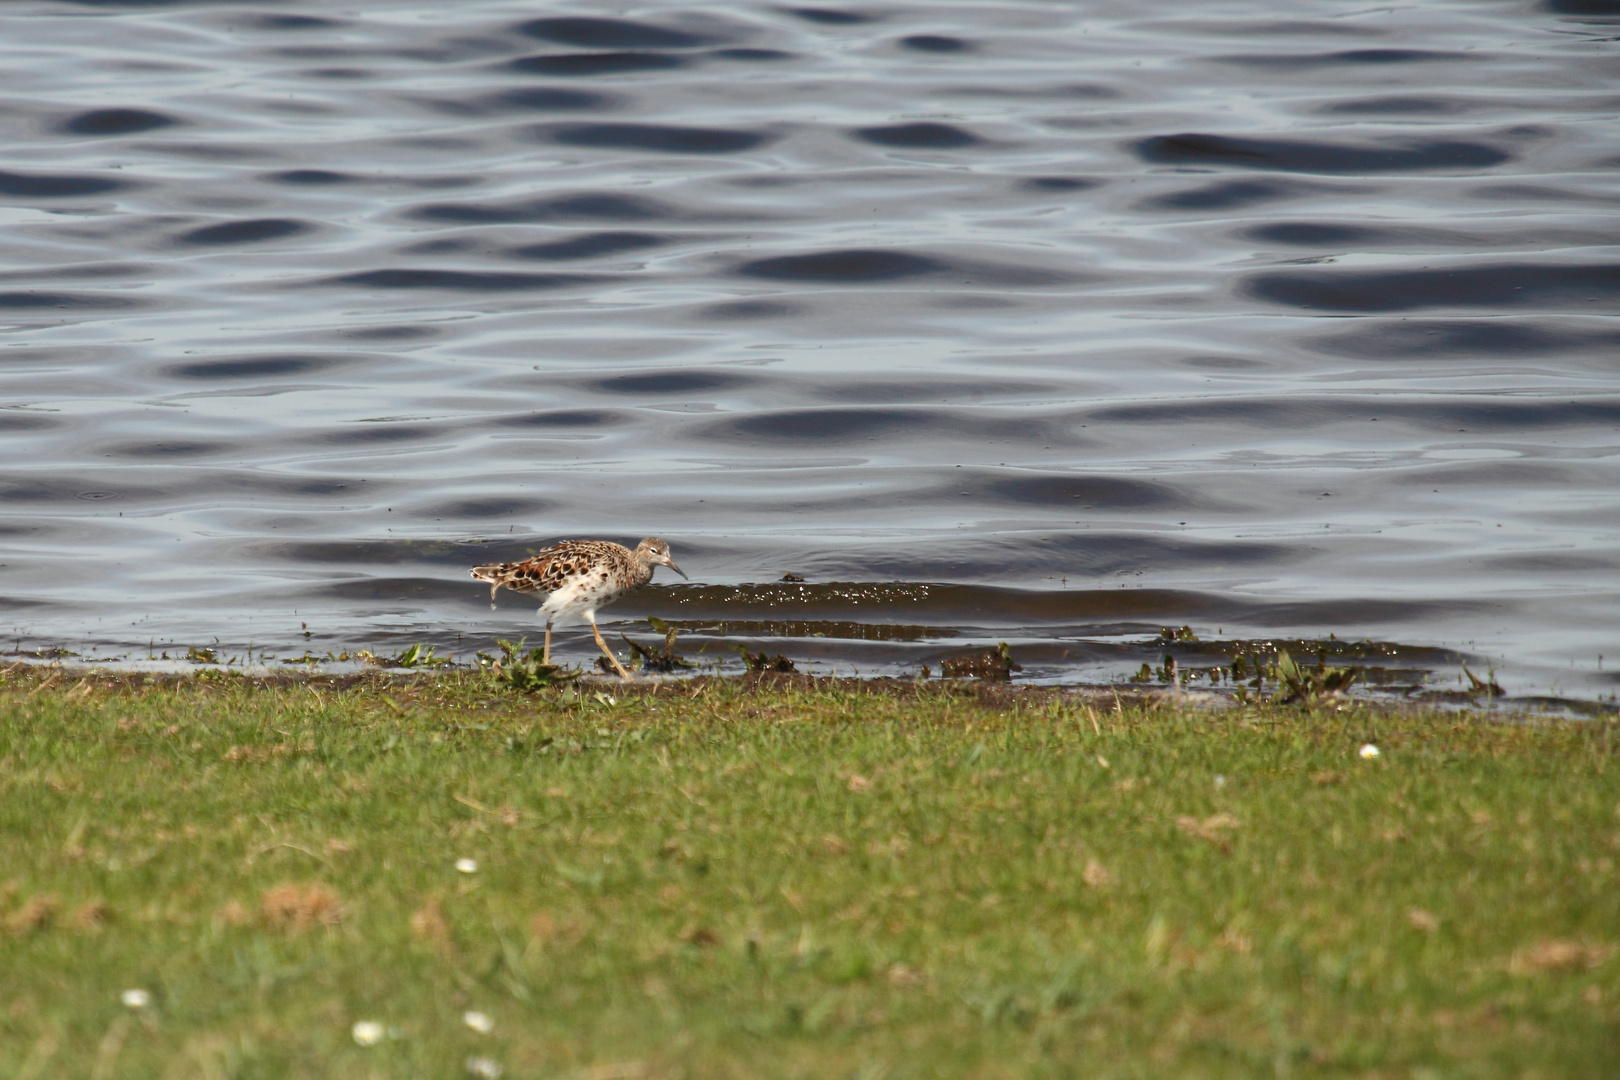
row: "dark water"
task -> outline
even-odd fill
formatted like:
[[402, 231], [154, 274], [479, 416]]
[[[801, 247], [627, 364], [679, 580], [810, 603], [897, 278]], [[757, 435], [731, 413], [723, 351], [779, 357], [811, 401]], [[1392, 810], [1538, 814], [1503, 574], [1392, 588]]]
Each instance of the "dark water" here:
[[539, 628], [516, 597], [494, 612], [465, 569], [570, 536], [667, 537], [695, 585], [659, 585], [609, 611], [625, 630], [650, 612], [681, 620], [693, 644], [744, 641], [837, 670], [901, 671], [1004, 638], [1031, 678], [1114, 678], [1160, 656], [1158, 627], [1188, 624], [1209, 642], [1370, 637], [1397, 679], [1454, 686], [1461, 657], [1493, 664], [1509, 692], [1608, 696], [1620, 664], [1620, 132], [1619, 5], [1598, 0], [1362, 7], [1326, 3], [659, 5], [642, 8], [493, 3], [253, 4], [83, 1], [8, 4], [0, 13], [0, 603], [16, 649], [58, 644], [111, 657], [206, 643], [291, 654], [429, 641], [462, 654]]

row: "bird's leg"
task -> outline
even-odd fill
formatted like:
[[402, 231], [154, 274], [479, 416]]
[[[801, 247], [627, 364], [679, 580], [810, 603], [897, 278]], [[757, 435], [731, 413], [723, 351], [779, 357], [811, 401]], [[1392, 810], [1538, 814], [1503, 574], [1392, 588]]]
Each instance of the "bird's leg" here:
[[593, 616], [588, 616], [597, 643], [609, 660], [614, 668], [625, 681], [633, 681], [632, 676], [628, 673], [605, 643]]
[[548, 620], [546, 626], [544, 643], [542, 664], [545, 666], [550, 666], [549, 656], [550, 652], [552, 631], [552, 623]]

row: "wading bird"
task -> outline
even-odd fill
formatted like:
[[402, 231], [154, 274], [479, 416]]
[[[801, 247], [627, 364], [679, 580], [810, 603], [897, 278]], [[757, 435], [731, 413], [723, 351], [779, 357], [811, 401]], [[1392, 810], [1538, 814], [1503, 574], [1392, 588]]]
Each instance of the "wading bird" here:
[[521, 561], [473, 567], [472, 577], [490, 583], [492, 608], [497, 589], [503, 586], [516, 592], [549, 594], [539, 608], [539, 614], [547, 621], [542, 662], [548, 665], [553, 623], [577, 618], [590, 623], [596, 642], [623, 679], [632, 679], [605, 643], [596, 624], [595, 611], [619, 598], [623, 593], [650, 582], [656, 566], [663, 565], [686, 577], [673, 561], [666, 541], [650, 536], [640, 542], [633, 551], [612, 541], [574, 540], [561, 542]]

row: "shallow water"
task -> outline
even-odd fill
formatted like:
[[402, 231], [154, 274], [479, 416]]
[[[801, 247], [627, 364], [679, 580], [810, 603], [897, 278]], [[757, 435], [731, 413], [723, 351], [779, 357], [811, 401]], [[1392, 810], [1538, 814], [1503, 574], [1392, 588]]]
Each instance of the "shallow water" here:
[[[1493, 665], [1509, 692], [1608, 696], [1620, 661], [1620, 349], [1615, 56], [1620, 6], [1595, 0], [1356, 9], [1323, 3], [1046, 4], [664, 5], [613, 10], [508, 3], [253, 4], [84, 1], [11, 5], [1, 12], [0, 335], [0, 600], [15, 647], [133, 656], [209, 643], [291, 654], [429, 641], [465, 655], [498, 637], [537, 636], [531, 602], [504, 594], [498, 612], [465, 570], [570, 536], [666, 537], [694, 585], [659, 583], [605, 613], [633, 635], [647, 613], [673, 618], [711, 652], [739, 640], [831, 669], [898, 672], [1005, 639], [1031, 678], [1116, 678], [1161, 655], [1160, 626], [1189, 624], [1206, 640], [1373, 638], [1402, 678], [1454, 685], [1462, 657]], [[590, 639], [571, 630], [563, 653], [587, 659]]]

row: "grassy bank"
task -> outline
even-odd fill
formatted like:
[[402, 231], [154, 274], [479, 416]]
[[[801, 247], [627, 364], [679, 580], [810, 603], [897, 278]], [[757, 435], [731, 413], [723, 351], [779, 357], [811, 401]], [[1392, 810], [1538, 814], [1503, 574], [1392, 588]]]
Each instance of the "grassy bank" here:
[[1601, 1077], [1620, 1059], [1620, 777], [1611, 722], [1505, 722], [1460, 715], [1256, 708], [1215, 713], [1087, 706], [1048, 696], [982, 698], [976, 690], [691, 684], [649, 695], [513, 695], [481, 675], [259, 686], [233, 676], [151, 683], [13, 672], [0, 685], [0, 1076], [178, 1078], [542, 1076], [1176, 1076]]

